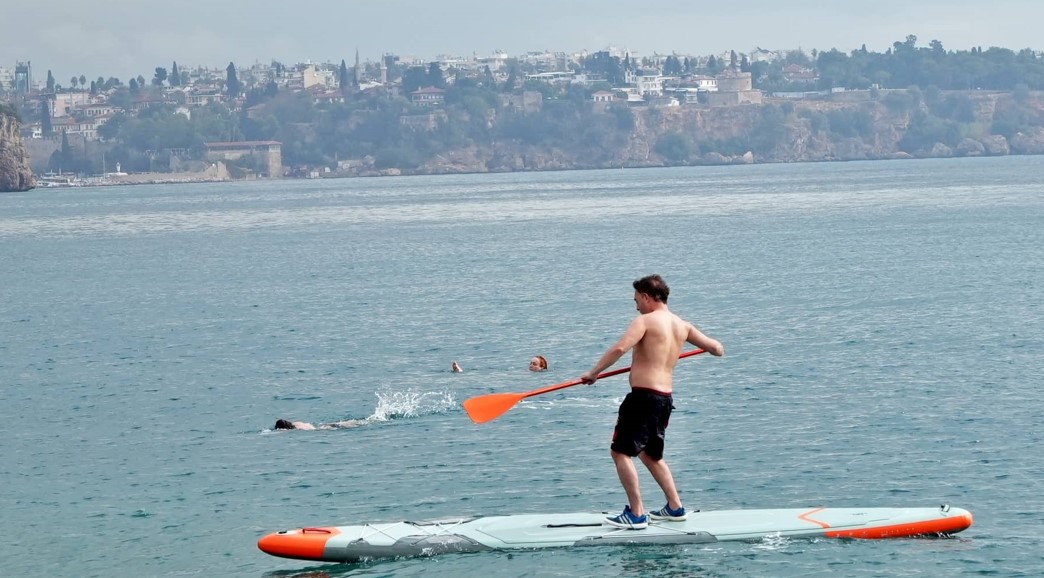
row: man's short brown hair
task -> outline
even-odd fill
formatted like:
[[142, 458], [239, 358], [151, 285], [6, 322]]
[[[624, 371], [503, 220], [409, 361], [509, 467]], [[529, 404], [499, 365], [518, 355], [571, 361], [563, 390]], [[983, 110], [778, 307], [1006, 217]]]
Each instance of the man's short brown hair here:
[[634, 289], [639, 293], [652, 297], [656, 302], [667, 303], [670, 290], [667, 284], [659, 274], [652, 274], [644, 277], [633, 282]]

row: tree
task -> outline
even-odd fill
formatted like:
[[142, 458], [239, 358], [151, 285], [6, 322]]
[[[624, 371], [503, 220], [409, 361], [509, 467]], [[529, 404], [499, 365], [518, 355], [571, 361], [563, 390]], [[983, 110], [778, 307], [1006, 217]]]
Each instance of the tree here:
[[420, 66], [412, 66], [405, 71], [402, 80], [402, 87], [404, 95], [408, 95], [421, 88], [428, 85], [428, 75], [424, 68]]
[[50, 99], [48, 96], [40, 99], [40, 109], [39, 113], [41, 121], [41, 126], [44, 137], [50, 137], [53, 133], [53, 129], [51, 113]]
[[230, 97], [238, 97], [241, 92], [241, 86], [237, 76], [236, 68], [231, 61], [226, 69], [227, 76], [226, 81], [226, 88]]
[[816, 65], [820, 78], [819, 82], [822, 89], [829, 89], [834, 87], [863, 88], [862, 86], [855, 86], [856, 82], [848, 76], [852, 68], [849, 55], [835, 49], [825, 52], [819, 52]]
[[804, 51], [800, 49], [787, 51], [784, 58], [784, 63], [788, 65], [791, 64], [796, 64], [803, 67], [809, 68], [813, 66], [812, 61]]
[[913, 117], [903, 137], [898, 143], [901, 150], [910, 153], [919, 153], [931, 150], [936, 143], [941, 143], [951, 147], [956, 146], [961, 137], [959, 126], [955, 123], [945, 121], [925, 112], [917, 112]]
[[77, 155], [74, 149], [70, 145], [67, 134], [63, 132], [62, 137], [62, 147], [58, 150], [54, 151], [49, 160], [49, 168], [60, 172], [79, 173], [88, 172], [91, 168], [89, 162]]
[[693, 151], [693, 144], [688, 136], [676, 131], [672, 131], [659, 138], [654, 147], [655, 151], [671, 164], [686, 164], [692, 155]]
[[437, 61], [430, 62], [428, 73], [428, 81], [429, 85], [439, 88], [444, 89], [446, 88], [446, 83], [440, 66]]
[[182, 85], [180, 73], [176, 61], [174, 61], [171, 69], [169, 81], [170, 86], [174, 87]]
[[348, 70], [346, 63], [343, 58], [340, 64], [339, 75], [339, 84], [342, 94], [345, 95], [347, 94], [350, 86], [350, 80]]
[[63, 132], [62, 137], [62, 142], [60, 151], [63, 159], [68, 159], [72, 156], [72, 152], [67, 133]]
[[515, 89], [517, 82], [518, 71], [518, 67], [517, 63], [512, 63], [509, 70], [509, 75], [502, 88], [502, 92], [511, 92]]
[[79, 82], [78, 77], [74, 76], [70, 78], [70, 84], [73, 90], [77, 87], [78, 83]]
[[713, 54], [708, 58], [706, 67], [709, 74], [714, 75], [720, 72], [720, 66], [717, 59]]
[[897, 54], [912, 54], [916, 49], [917, 35], [908, 35], [903, 43], [898, 41], [893, 43], [894, 52]]
[[136, 78], [139, 88], [143, 88], [146, 86], [145, 79], [142, 75], [138, 75]]
[[599, 51], [584, 60], [583, 66], [587, 72], [595, 74], [601, 74], [605, 75], [607, 81], [613, 86], [622, 86], [624, 83], [626, 70], [630, 70], [629, 54], [622, 64], [619, 57], [613, 56], [607, 51]]
[[48, 70], [47, 75], [47, 85], [46, 83], [48, 93], [55, 93], [55, 80], [51, 71], [52, 70]]
[[128, 87], [131, 94], [139, 94], [140, 88], [137, 79], [133, 78], [129, 81]]
[[680, 61], [676, 56], [672, 55], [666, 58], [663, 67], [663, 74], [669, 76], [674, 76], [682, 74], [682, 66]]
[[112, 141], [117, 139], [122, 128], [131, 120], [125, 112], [119, 112], [105, 123], [98, 127], [97, 132], [99, 137], [107, 141]]
[[87, 85], [87, 80], [85, 75], [81, 74], [78, 79], [79, 81], [80, 86], [82, 87]]
[[22, 121], [22, 118], [18, 108], [11, 104], [0, 102], [0, 117], [5, 116], [9, 116], [20, 122]]
[[156, 67], [154, 76], [152, 84], [156, 86], [162, 86], [168, 77], [168, 71], [163, 67]]

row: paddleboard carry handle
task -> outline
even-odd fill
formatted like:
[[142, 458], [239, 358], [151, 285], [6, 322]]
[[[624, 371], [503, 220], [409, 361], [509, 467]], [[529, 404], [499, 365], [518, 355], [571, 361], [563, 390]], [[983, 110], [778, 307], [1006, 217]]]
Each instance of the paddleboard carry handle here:
[[313, 534], [329, 534], [333, 533], [328, 529], [315, 527], [307, 527], [301, 529], [301, 533], [304, 534], [312, 533]]

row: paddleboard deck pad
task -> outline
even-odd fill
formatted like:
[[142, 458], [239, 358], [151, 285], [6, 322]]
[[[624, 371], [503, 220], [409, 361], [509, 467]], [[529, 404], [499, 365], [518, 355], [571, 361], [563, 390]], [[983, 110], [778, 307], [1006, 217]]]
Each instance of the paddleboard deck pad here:
[[383, 523], [330, 527], [307, 527], [268, 534], [259, 540], [258, 547], [266, 553], [285, 558], [343, 563], [376, 558], [430, 556], [454, 552], [608, 545], [683, 544], [760, 540], [767, 537], [876, 539], [950, 535], [972, 526], [972, 514], [966, 510], [945, 505], [937, 508], [823, 508], [730, 510], [691, 512], [686, 521], [650, 521], [648, 528], [640, 530], [622, 529], [605, 524], [606, 513], [532, 514], [479, 517], [436, 521]]

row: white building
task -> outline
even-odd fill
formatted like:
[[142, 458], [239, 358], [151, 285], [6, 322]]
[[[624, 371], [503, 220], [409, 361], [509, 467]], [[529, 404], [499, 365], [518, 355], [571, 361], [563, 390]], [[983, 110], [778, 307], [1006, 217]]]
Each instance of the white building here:
[[52, 117], [56, 118], [60, 118], [70, 114], [75, 109], [81, 109], [91, 104], [91, 96], [89, 92], [66, 92], [55, 94], [52, 109]]
[[644, 96], [661, 96], [663, 92], [664, 77], [660, 75], [656, 74], [654, 75], [636, 75], [633, 81], [638, 93]]
[[718, 89], [717, 79], [715, 77], [704, 75], [696, 75], [691, 78], [692, 82], [698, 90], [709, 91], [717, 91]]
[[9, 91], [13, 91], [14, 87], [14, 70], [10, 68], [0, 67], [0, 92]]

